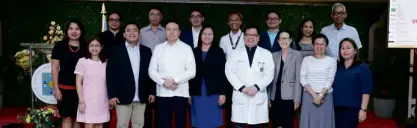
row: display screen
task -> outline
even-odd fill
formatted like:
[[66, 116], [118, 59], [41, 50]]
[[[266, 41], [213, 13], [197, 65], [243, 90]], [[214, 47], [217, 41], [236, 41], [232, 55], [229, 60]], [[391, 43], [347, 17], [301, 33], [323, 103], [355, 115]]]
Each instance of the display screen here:
[[388, 36], [388, 48], [417, 48], [417, 15], [416, 10], [417, 4], [417, 0], [390, 0], [389, 7]]

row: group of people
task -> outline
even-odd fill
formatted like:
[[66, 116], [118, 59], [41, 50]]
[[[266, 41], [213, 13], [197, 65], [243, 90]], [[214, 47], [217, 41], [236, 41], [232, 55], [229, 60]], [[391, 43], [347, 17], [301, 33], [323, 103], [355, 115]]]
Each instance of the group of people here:
[[[337, 3], [332, 6], [332, 24], [323, 28], [320, 34], [314, 34], [314, 20], [306, 19], [300, 24], [299, 35], [295, 40], [292, 32], [279, 28], [282, 20], [280, 13], [270, 12], [266, 20], [268, 31], [262, 32], [255, 26], [249, 26], [241, 30], [243, 16], [237, 12], [229, 13], [227, 22], [231, 32], [223, 36], [219, 42], [214, 40], [216, 35], [213, 26], [203, 25], [205, 17], [201, 11], [192, 9], [189, 19], [191, 28], [181, 30], [178, 22], [168, 21], [165, 27], [161, 27], [162, 11], [158, 8], [150, 8], [148, 15], [150, 24], [140, 29], [134, 22], [125, 23], [125, 28], [121, 30], [122, 16], [118, 13], [110, 13], [108, 17], [108, 30], [89, 41], [85, 40], [85, 29], [81, 22], [73, 20], [66, 25], [64, 40], [56, 44], [52, 53], [52, 73], [54, 85], [54, 95], [57, 100], [63, 128], [77, 127], [83, 122], [86, 128], [97, 128], [106, 127], [110, 117], [109, 109], [116, 109], [118, 128], [127, 128], [130, 122], [133, 128], [152, 127], [153, 123], [159, 128], [170, 128], [175, 117], [175, 128], [185, 128], [188, 108], [191, 114], [191, 126], [199, 128], [210, 128], [222, 126], [244, 128], [248, 125], [252, 128], [259, 128], [271, 120], [273, 127], [293, 128], [297, 110], [301, 109], [300, 128], [353, 128], [366, 119], [366, 114], [369, 98], [372, 88], [372, 76], [367, 64], [360, 61], [358, 56], [361, 43], [356, 29], [343, 23], [347, 15], [344, 4]], [[226, 109], [226, 118], [221, 112]], [[227, 122], [223, 123], [224, 117]]]

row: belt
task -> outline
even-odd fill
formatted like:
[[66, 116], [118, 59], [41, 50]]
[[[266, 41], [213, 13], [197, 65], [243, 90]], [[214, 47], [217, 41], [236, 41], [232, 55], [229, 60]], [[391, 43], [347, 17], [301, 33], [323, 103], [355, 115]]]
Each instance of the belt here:
[[59, 84], [58, 86], [60, 89], [69, 90], [76, 90], [76, 86], [68, 85]]

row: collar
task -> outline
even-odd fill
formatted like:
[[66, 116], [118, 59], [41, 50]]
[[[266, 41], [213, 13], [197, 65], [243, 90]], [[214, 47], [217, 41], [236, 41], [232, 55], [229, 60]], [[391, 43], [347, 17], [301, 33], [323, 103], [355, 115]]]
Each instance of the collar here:
[[[150, 23], [149, 25], [145, 27], [146, 32], [147, 31], [151, 31], [152, 29], [152, 27]], [[158, 30], [163, 30], [162, 26], [160, 24], [158, 27]]]
[[[343, 24], [343, 25], [340, 30], [345, 30], [347, 25], [344, 23]], [[332, 29], [334, 30], [338, 30], [337, 29], [334, 23], [332, 25]]]
[[268, 34], [277, 34], [280, 30], [278, 28], [278, 31], [272, 33], [272, 32], [267, 31]]
[[170, 45], [167, 39], [166, 44], [168, 46], [175, 46], [179, 45], [180, 38], [179, 40], [178, 38], [176, 42], [175, 40], [175, 43], [171, 45], [171, 43]]
[[191, 27], [192, 32], [200, 33], [200, 32], [202, 28], [201, 26], [201, 28], [197, 30], [193, 27]]
[[255, 46], [251, 48], [249, 48], [249, 47], [245, 45], [245, 47], [248, 53], [249, 52], [255, 52], [257, 48], [257, 46]]
[[[126, 41], [125, 42], [125, 46], [128, 47], [132, 48], [130, 44]], [[140, 46], [139, 42], [134, 48], [139, 48], [139, 44]]]
[[231, 30], [230, 33], [230, 35], [233, 36], [237, 36], [241, 35], [242, 32], [240, 28], [238, 32], [239, 33], [234, 34]]

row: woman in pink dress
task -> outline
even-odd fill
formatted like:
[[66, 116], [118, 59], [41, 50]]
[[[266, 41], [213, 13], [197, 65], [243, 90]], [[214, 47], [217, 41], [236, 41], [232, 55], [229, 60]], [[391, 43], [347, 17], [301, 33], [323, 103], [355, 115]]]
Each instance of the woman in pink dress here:
[[85, 128], [102, 128], [104, 123], [110, 121], [109, 107], [107, 95], [106, 82], [106, 59], [102, 50], [103, 46], [98, 38], [96, 38], [88, 43], [88, 51], [85, 57], [79, 59], [74, 72], [76, 75], [76, 87], [79, 100], [77, 116], [76, 122], [80, 122], [85, 123]]

